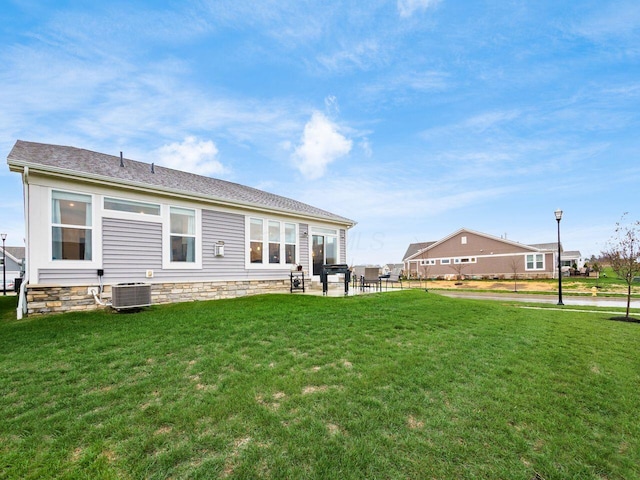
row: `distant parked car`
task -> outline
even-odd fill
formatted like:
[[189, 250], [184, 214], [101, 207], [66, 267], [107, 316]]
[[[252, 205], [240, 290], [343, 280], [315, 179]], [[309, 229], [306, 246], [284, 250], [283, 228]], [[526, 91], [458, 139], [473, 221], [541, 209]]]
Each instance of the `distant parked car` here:
[[14, 280], [10, 280], [8, 278], [5, 285], [6, 287], [6, 291], [10, 291], [13, 292], [14, 288]]

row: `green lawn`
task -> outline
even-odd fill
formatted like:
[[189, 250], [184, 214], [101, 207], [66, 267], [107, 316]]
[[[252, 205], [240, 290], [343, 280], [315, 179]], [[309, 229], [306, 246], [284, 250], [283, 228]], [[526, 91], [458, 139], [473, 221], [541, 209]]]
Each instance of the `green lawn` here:
[[134, 314], [81, 313], [13, 320], [15, 298], [0, 298], [0, 478], [126, 478], [421, 479], [530, 479], [538, 474], [545, 479], [640, 479], [640, 324], [610, 321], [607, 314], [525, 309], [493, 302], [452, 299], [416, 290], [343, 298], [281, 295], [159, 306]]

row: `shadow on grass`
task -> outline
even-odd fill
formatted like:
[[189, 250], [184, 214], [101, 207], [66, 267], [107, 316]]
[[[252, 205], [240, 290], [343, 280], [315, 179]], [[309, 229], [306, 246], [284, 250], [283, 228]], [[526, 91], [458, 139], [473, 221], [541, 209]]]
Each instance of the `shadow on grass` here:
[[621, 316], [617, 316], [613, 317], [610, 317], [609, 320], [633, 323], [640, 323], [640, 319], [631, 317]]

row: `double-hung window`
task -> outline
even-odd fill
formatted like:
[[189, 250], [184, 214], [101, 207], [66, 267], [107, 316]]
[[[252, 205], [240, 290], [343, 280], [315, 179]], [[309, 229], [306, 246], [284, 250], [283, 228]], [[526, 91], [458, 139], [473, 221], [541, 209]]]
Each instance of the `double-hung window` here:
[[281, 241], [280, 222], [270, 220], [268, 223], [269, 251], [269, 264], [280, 264], [280, 259]]
[[177, 207], [170, 207], [170, 262], [196, 263], [196, 212], [192, 209]]
[[92, 213], [92, 196], [76, 193], [52, 190], [52, 214], [51, 218], [52, 232], [52, 260], [92, 260], [92, 230], [93, 226]]
[[540, 253], [538, 254], [526, 254], [526, 270], [544, 270], [544, 255]]
[[296, 225], [292, 223], [284, 223], [285, 239], [285, 264], [296, 264]]
[[262, 219], [252, 218], [250, 220], [250, 263], [255, 264], [263, 264], [263, 226], [264, 222]]

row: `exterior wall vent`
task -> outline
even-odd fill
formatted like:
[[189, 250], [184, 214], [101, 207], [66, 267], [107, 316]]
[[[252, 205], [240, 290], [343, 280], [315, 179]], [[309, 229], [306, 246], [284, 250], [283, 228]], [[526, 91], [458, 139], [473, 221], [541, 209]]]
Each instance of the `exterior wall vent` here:
[[118, 310], [123, 309], [144, 307], [151, 305], [151, 284], [135, 283], [124, 283], [112, 286], [112, 297], [111, 302], [113, 308]]

